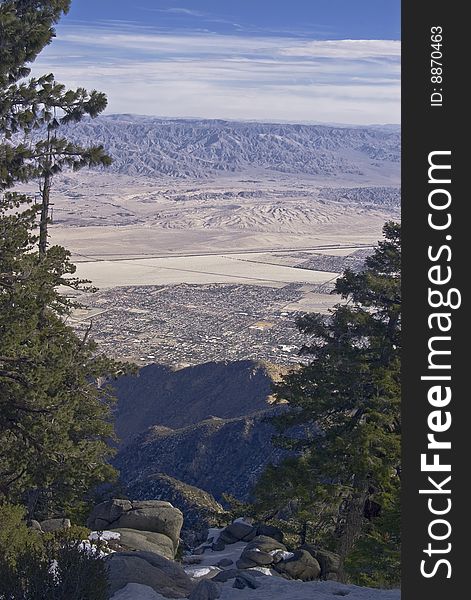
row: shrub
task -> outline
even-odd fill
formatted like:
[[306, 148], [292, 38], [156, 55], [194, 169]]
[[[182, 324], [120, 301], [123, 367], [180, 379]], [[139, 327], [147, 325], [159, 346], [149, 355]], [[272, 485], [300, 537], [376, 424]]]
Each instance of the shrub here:
[[[26, 544], [15, 556], [15, 560], [11, 560], [5, 551], [0, 556], [0, 600], [92, 600], [108, 600], [108, 586], [106, 565], [99, 552], [99, 548], [93, 551], [83, 545], [81, 539], [87, 536], [88, 530], [80, 526], [66, 530], [38, 536], [42, 542], [38, 544]], [[11, 511], [17, 518], [18, 511]]]
[[28, 528], [25, 521], [26, 510], [22, 506], [6, 503], [0, 504], [0, 559], [7, 563], [14, 564], [17, 556], [29, 548], [38, 548], [41, 544], [40, 535], [35, 531]]

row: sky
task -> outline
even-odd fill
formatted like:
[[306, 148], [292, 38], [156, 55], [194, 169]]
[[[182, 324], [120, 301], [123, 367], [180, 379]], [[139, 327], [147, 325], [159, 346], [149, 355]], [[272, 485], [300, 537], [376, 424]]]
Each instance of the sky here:
[[103, 90], [108, 96], [108, 113], [129, 113], [170, 117], [188, 117], [295, 122], [321, 122], [358, 124], [400, 123], [400, 0], [82, 0], [72, 0], [71, 12], [57, 25], [57, 38], [40, 55], [33, 67], [33, 75], [52, 71], [58, 80], [71, 87]]

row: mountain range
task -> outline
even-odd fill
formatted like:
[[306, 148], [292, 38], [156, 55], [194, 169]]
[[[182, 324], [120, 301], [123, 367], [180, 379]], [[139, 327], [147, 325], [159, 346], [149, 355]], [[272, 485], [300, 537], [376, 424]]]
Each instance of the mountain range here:
[[359, 177], [376, 173], [384, 177], [390, 172], [398, 179], [400, 155], [400, 128], [287, 124], [191, 119], [167, 119], [129, 115], [111, 115], [90, 119], [65, 127], [64, 134], [80, 144], [102, 143], [113, 158], [112, 171], [130, 175], [167, 176], [178, 178], [205, 178], [223, 174], [242, 173], [272, 173], [308, 176], [346, 176]]

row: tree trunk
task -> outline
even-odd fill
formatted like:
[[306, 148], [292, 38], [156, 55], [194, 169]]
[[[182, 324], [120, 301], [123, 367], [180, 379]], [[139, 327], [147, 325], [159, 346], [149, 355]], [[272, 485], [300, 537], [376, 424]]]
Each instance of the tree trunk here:
[[356, 484], [352, 494], [347, 500], [342, 511], [342, 521], [338, 529], [338, 553], [340, 556], [340, 562], [339, 577], [342, 582], [346, 582], [345, 565], [346, 559], [354, 547], [361, 534], [364, 520], [364, 510], [365, 504], [368, 494], [367, 486], [362, 482]]
[[44, 177], [44, 182], [41, 195], [42, 197], [42, 203], [39, 227], [39, 254], [41, 258], [45, 256], [47, 249], [48, 225], [49, 207], [50, 201], [51, 179], [51, 175], [47, 173]]

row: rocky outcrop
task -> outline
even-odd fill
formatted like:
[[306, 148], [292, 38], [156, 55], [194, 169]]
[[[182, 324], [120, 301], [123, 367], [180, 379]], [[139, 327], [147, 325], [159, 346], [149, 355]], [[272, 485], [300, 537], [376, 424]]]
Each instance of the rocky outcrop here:
[[66, 518], [53, 518], [44, 520], [39, 523], [39, 529], [45, 533], [67, 529], [71, 527], [71, 523], [70, 519]]
[[333, 580], [337, 580], [340, 567], [340, 556], [333, 552], [308, 544], [305, 544], [300, 548], [310, 553], [319, 563], [321, 570], [320, 578], [326, 580], [328, 579]]
[[128, 550], [153, 552], [157, 554], [161, 555], [170, 560], [175, 559], [175, 544], [168, 536], [161, 533], [157, 533], [148, 531], [142, 531], [126, 528], [115, 528], [110, 530], [119, 534], [119, 546]]
[[106, 559], [110, 587], [109, 591], [111, 595], [131, 583], [145, 585], [167, 598], [184, 598], [189, 596], [195, 586], [190, 578], [179, 564], [151, 552], [122, 552], [109, 555]]
[[120, 545], [133, 550], [151, 551], [170, 559], [174, 558], [178, 549], [180, 533], [183, 522], [183, 516], [180, 510], [174, 507], [168, 502], [156, 500], [142, 501], [134, 501], [119, 499], [114, 499], [101, 503], [95, 507], [87, 521], [87, 525], [90, 529], [98, 531], [111, 530], [120, 533]]
[[292, 579], [297, 579], [303, 581], [312, 581], [319, 578], [321, 571], [319, 563], [310, 553], [305, 550], [296, 550], [292, 557], [277, 563], [274, 567], [276, 571], [287, 576]]
[[212, 495], [199, 488], [182, 482], [175, 478], [163, 473], [156, 473], [140, 479], [134, 480], [127, 488], [129, 495], [139, 500], [159, 499], [168, 501], [182, 512], [184, 516], [183, 530], [202, 530], [221, 525], [226, 518], [226, 512], [220, 504], [216, 501]]

